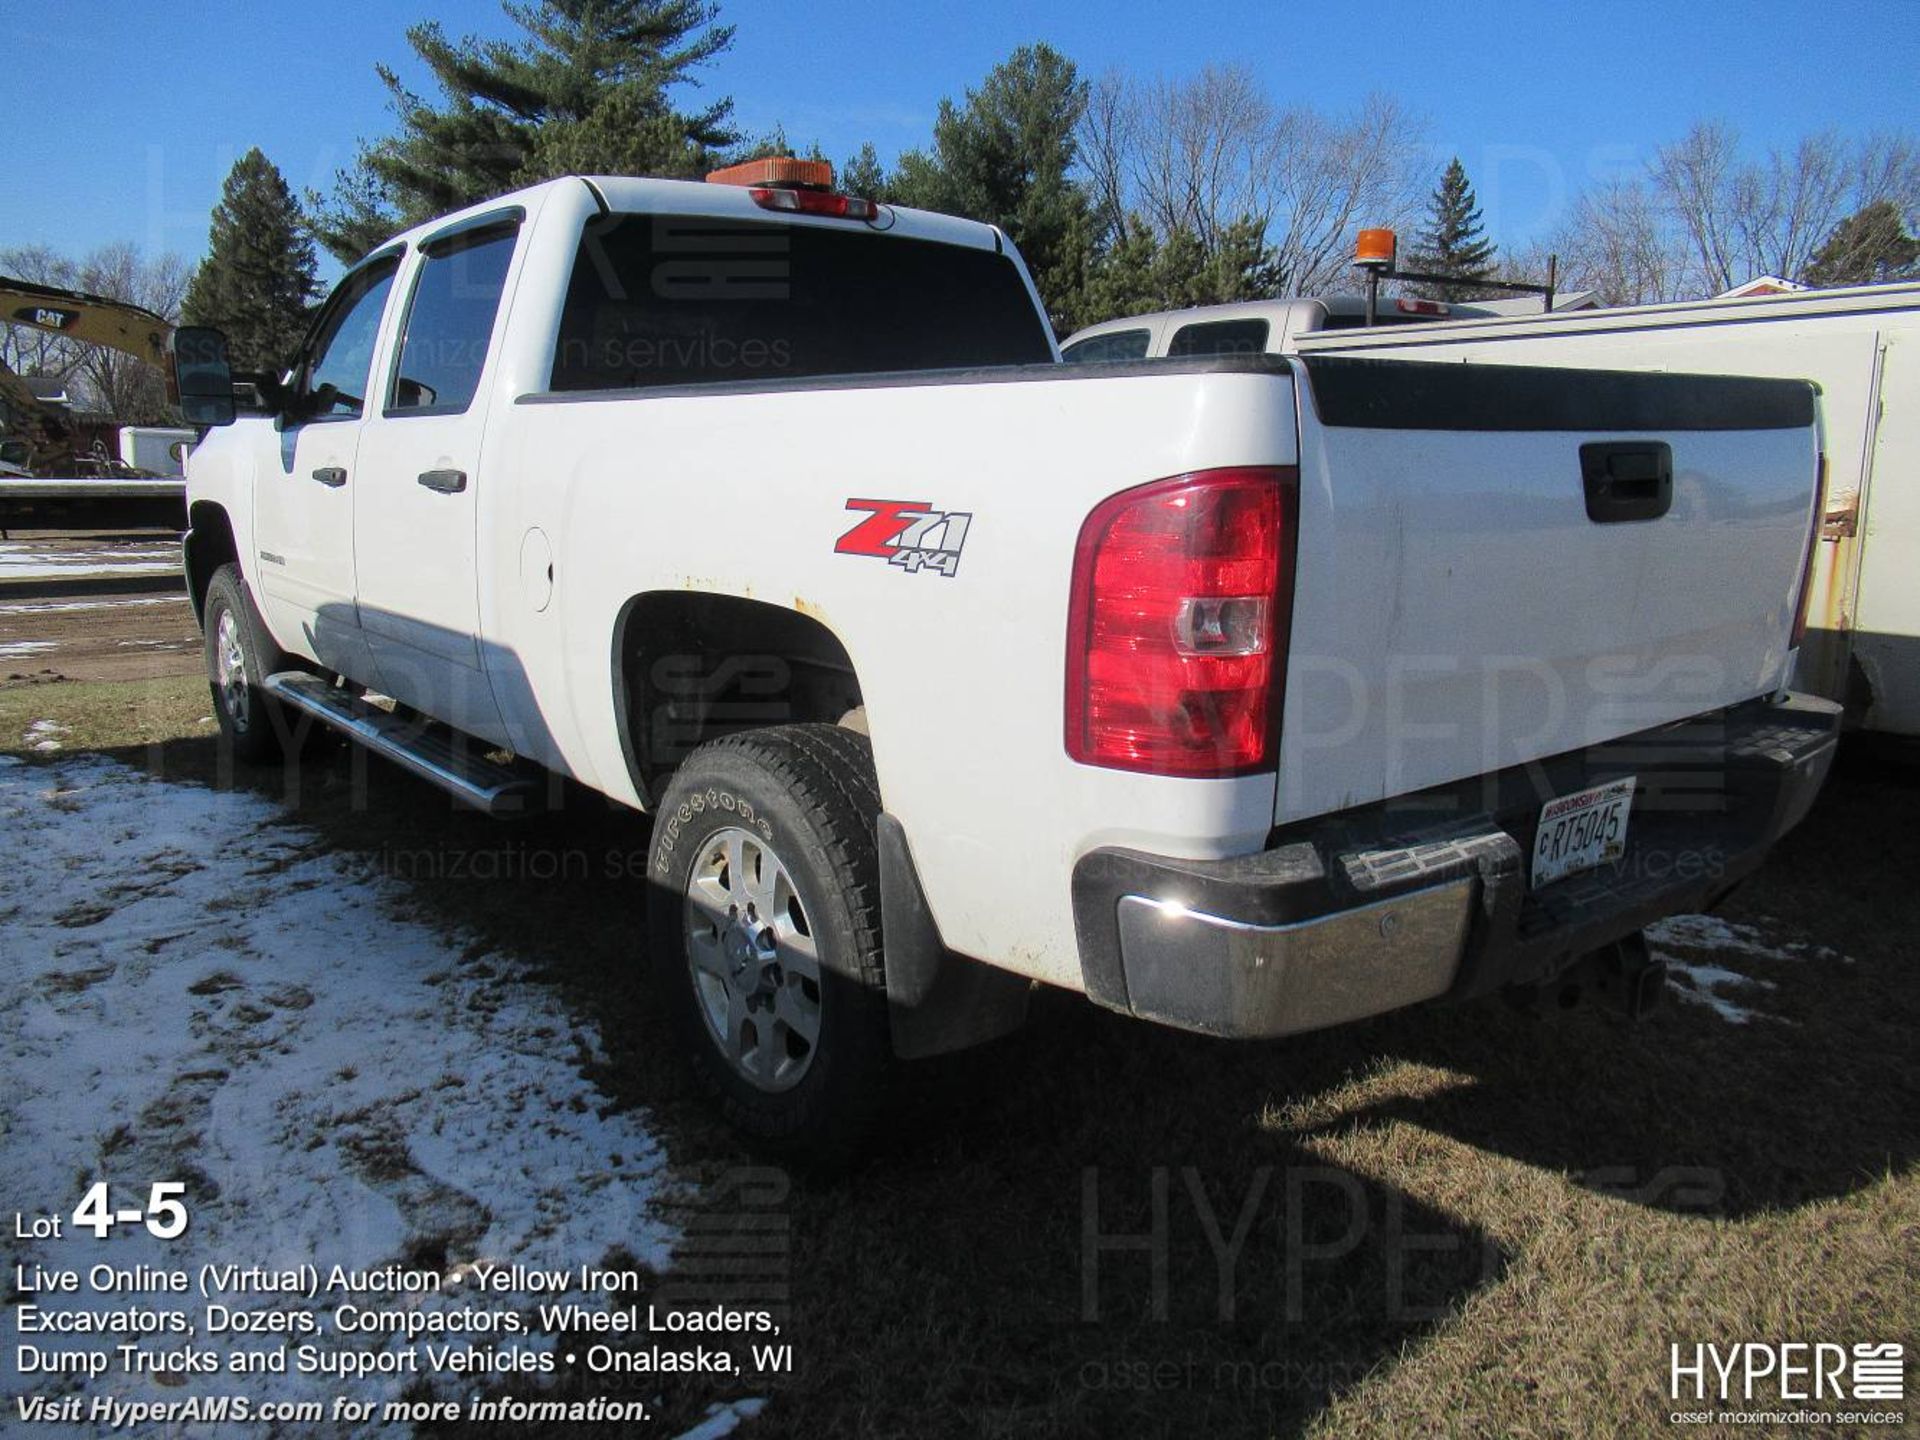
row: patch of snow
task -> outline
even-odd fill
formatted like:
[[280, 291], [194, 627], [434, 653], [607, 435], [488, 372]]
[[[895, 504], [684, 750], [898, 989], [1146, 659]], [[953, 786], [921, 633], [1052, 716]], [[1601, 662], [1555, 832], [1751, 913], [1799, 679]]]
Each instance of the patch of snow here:
[[188, 597], [184, 593], [177, 595], [143, 596], [115, 599], [87, 600], [54, 600], [30, 601], [0, 604], [0, 615], [12, 615], [77, 612], [187, 603]]
[[47, 652], [57, 648], [57, 642], [49, 641], [18, 641], [14, 642], [0, 642], [0, 659], [14, 659]]
[[122, 562], [71, 563], [48, 561], [19, 562], [7, 557], [0, 557], [0, 579], [82, 578], [119, 575], [161, 575], [175, 572], [179, 566], [170, 563]]
[[[68, 1211], [91, 1176], [125, 1186], [172, 1178], [187, 1183], [191, 1228], [171, 1243], [122, 1227], [106, 1246], [89, 1235], [7, 1241], [6, 1264], [84, 1269], [102, 1260], [198, 1272], [204, 1263], [367, 1271], [390, 1263], [443, 1278], [478, 1261], [575, 1271], [621, 1247], [655, 1270], [667, 1267], [674, 1235], [655, 1204], [666, 1158], [642, 1111], [613, 1112], [571, 1057], [599, 1040], [508, 960], [394, 913], [399, 888], [356, 867], [259, 797], [166, 782], [102, 758], [0, 767], [0, 827], [14, 859], [0, 870], [0, 1054], [7, 1100], [0, 1157], [0, 1212]], [[325, 1351], [403, 1349], [405, 1336], [335, 1335], [331, 1310], [343, 1300], [381, 1311], [531, 1310], [532, 1295], [461, 1285], [428, 1294], [225, 1295], [223, 1304], [314, 1309], [323, 1333], [296, 1339]], [[330, 1399], [338, 1379], [287, 1372], [247, 1377], [257, 1400]], [[181, 1393], [114, 1366], [85, 1393], [155, 1401]], [[124, 1310], [128, 1297], [86, 1291], [49, 1300], [50, 1309]], [[415, 1378], [402, 1374], [354, 1381], [357, 1398], [392, 1399]], [[125, 1338], [35, 1335], [43, 1349], [108, 1349]], [[199, 1315], [203, 1302], [193, 1294], [139, 1296], [142, 1307]], [[66, 1394], [82, 1381], [63, 1374], [22, 1376], [25, 1393]], [[226, 1355], [259, 1339], [199, 1334], [194, 1345]], [[472, 1376], [430, 1375], [449, 1395], [471, 1386]], [[206, 1435], [255, 1435], [254, 1427], [212, 1426]], [[537, 1350], [546, 1342], [524, 1334], [499, 1343]]]
[[1759, 927], [1728, 921], [1712, 915], [1692, 914], [1671, 917], [1646, 928], [1649, 942], [1680, 945], [1709, 950], [1730, 951], [1761, 959], [1787, 961], [1803, 959], [1811, 955], [1831, 955], [1833, 951], [1799, 942], [1776, 943]]
[[676, 1440], [718, 1440], [732, 1433], [742, 1421], [757, 1416], [769, 1402], [762, 1398], [744, 1398], [739, 1400], [710, 1405], [705, 1418], [680, 1436]]
[[63, 578], [140, 574], [165, 574], [179, 571], [182, 553], [178, 544], [155, 544], [148, 540], [123, 545], [97, 544], [66, 549], [28, 546], [20, 542], [0, 542], [0, 579]]
[[1718, 966], [1690, 963], [1667, 955], [1668, 968], [1683, 978], [1670, 992], [1684, 1000], [1710, 1008], [1731, 1024], [1745, 1024], [1760, 1018], [1778, 1018], [1741, 1006], [1725, 992], [1747, 989], [1774, 989], [1772, 982], [1749, 977]]
[[1745, 1024], [1761, 1018], [1790, 1023], [1741, 1004], [1729, 992], [1776, 989], [1773, 982], [1743, 974], [1724, 965], [1692, 959], [1673, 953], [1676, 946], [1682, 951], [1705, 952], [1776, 962], [1801, 962], [1811, 959], [1847, 962], [1847, 958], [1830, 947], [1799, 941], [1782, 941], [1759, 926], [1728, 921], [1715, 916], [1695, 914], [1671, 917], [1646, 928], [1646, 938], [1681, 981], [1671, 992], [1685, 1001], [1709, 1007], [1730, 1023]]
[[63, 748], [59, 737], [69, 733], [69, 728], [46, 718], [32, 723], [22, 735], [30, 749], [40, 752], [53, 752]]

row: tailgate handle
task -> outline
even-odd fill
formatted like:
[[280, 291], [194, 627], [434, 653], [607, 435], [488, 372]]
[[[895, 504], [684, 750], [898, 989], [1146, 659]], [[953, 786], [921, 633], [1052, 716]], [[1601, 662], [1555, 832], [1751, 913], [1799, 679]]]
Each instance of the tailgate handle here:
[[1672, 467], [1670, 446], [1663, 442], [1592, 442], [1579, 447], [1587, 516], [1595, 524], [1658, 519], [1669, 511], [1672, 501]]

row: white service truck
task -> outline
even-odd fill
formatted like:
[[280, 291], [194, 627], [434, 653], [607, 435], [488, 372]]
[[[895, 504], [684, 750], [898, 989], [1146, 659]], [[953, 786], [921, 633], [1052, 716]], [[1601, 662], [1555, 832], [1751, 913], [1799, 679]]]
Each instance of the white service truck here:
[[837, 195], [800, 162], [766, 162], [741, 184], [562, 178], [401, 234], [342, 280], [262, 413], [237, 418], [218, 335], [189, 330], [177, 342], [183, 408], [214, 428], [190, 456], [186, 569], [225, 741], [261, 760], [319, 719], [483, 809], [510, 809], [537, 765], [652, 815], [648, 928], [634, 927], [709, 1089], [749, 1133], [801, 1155], [835, 1152], [870, 1124], [897, 1059], [962, 1047], [1018, 1025], [1035, 982], [1076, 990], [1117, 1011], [1220, 1036], [1277, 1037], [1442, 998], [1594, 988], [1644, 1002], [1662, 977], [1637, 937], [1654, 918], [1713, 905], [1807, 812], [1834, 753], [1836, 707], [1787, 694], [1816, 505], [1818, 414], [1812, 387], [1791, 381], [1256, 356], [1062, 365], [1024, 266], [996, 228]]
[[1364, 328], [1364, 301], [1254, 301], [1123, 318], [1088, 327], [1063, 342], [1065, 358], [1091, 361], [1218, 353], [1347, 354], [1397, 359], [1772, 376], [1811, 380], [1820, 390], [1826, 465], [1826, 510], [1810, 586], [1809, 624], [1795, 683], [1800, 688], [1844, 703], [1850, 725], [1890, 735], [1920, 738], [1920, 357], [1920, 283], [1906, 282], [1628, 307], [1490, 315], [1415, 298], [1382, 299], [1376, 327]]
[[1409, 346], [1406, 331], [1300, 336], [1293, 347], [1298, 353], [1359, 353], [1390, 359], [1633, 369], [1804, 378], [1819, 387], [1826, 462], [1826, 513], [1811, 579], [1807, 642], [1802, 648], [1796, 687], [1845, 703], [1850, 723], [1882, 734], [1920, 738], [1920, 283], [1909, 282], [1437, 324], [1423, 331], [1424, 344]]

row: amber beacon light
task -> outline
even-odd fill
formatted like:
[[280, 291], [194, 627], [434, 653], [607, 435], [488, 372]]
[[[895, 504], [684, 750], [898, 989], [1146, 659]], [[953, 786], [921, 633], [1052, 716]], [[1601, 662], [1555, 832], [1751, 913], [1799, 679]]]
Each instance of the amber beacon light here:
[[1397, 257], [1397, 236], [1391, 228], [1363, 228], [1358, 231], [1356, 243], [1354, 263], [1357, 267], [1377, 267], [1387, 269], [1393, 268]]
[[829, 191], [833, 188], [834, 178], [831, 162], [821, 160], [805, 160], [789, 156], [773, 156], [749, 161], [708, 172], [706, 178], [709, 183], [726, 184], [751, 187], [760, 186], [799, 187]]
[[825, 218], [879, 223], [883, 218], [883, 208], [877, 201], [833, 192], [833, 169], [829, 162], [788, 157], [767, 157], [708, 172], [707, 182], [745, 187], [754, 203], [765, 209]]

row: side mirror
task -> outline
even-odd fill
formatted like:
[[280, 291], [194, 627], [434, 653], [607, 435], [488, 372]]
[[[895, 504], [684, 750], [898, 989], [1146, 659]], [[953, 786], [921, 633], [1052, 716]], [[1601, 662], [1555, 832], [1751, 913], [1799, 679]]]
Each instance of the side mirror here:
[[225, 426], [235, 420], [233, 378], [228, 359], [226, 336], [216, 328], [188, 326], [175, 330], [173, 340], [174, 372], [179, 406], [186, 422], [197, 427]]

